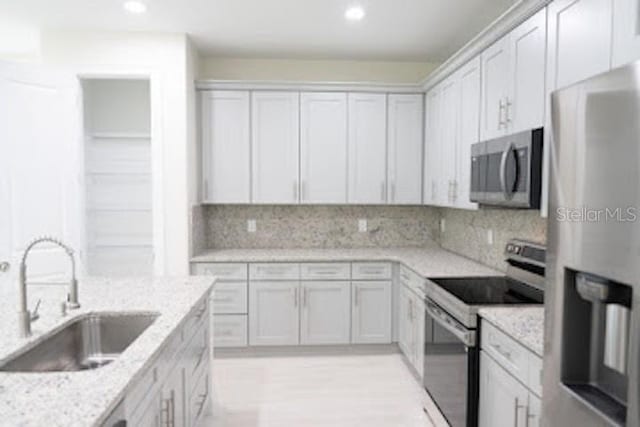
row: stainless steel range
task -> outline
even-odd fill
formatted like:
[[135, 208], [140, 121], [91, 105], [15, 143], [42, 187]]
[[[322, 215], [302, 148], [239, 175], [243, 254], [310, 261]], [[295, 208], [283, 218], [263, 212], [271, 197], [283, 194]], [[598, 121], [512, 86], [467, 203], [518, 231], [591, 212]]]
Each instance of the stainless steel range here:
[[505, 246], [505, 254], [508, 267], [506, 276], [480, 277], [433, 278], [426, 281], [425, 306], [424, 387], [452, 427], [477, 426], [478, 418], [479, 346], [478, 309], [485, 306], [542, 304], [544, 293], [545, 247], [534, 243], [513, 239]]

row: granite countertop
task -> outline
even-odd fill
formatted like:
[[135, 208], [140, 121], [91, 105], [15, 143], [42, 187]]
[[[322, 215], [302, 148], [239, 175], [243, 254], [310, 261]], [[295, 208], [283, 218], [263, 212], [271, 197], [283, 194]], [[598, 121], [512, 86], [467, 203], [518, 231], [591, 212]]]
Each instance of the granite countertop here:
[[48, 332], [59, 329], [81, 315], [94, 312], [124, 313], [131, 312], [153, 312], [161, 314], [115, 361], [99, 369], [79, 372], [11, 373], [0, 372], [0, 426], [49, 426], [96, 425], [103, 421], [124, 396], [127, 390], [153, 361], [160, 352], [161, 347], [190, 311], [208, 296], [214, 282], [213, 277], [193, 276], [170, 278], [84, 278], [79, 283], [80, 309], [71, 311], [63, 318], [60, 313], [60, 304], [67, 292], [66, 286], [54, 285], [29, 285], [29, 302], [31, 309], [38, 299], [42, 299], [40, 318], [32, 324], [33, 335], [26, 339], [18, 338], [16, 320], [17, 286], [5, 286], [0, 291], [0, 299], [3, 303], [3, 309], [0, 313], [0, 363], [43, 339]]
[[306, 262], [365, 261], [387, 261], [400, 262], [423, 277], [429, 278], [453, 276], [486, 276], [503, 275], [503, 273], [437, 246], [432, 246], [421, 248], [367, 248], [345, 249], [228, 249], [210, 250], [192, 258], [191, 262], [197, 263], [206, 262]]
[[541, 357], [543, 356], [544, 326], [544, 307], [541, 306], [529, 307], [518, 306], [520, 307], [494, 307], [480, 308], [479, 315]]

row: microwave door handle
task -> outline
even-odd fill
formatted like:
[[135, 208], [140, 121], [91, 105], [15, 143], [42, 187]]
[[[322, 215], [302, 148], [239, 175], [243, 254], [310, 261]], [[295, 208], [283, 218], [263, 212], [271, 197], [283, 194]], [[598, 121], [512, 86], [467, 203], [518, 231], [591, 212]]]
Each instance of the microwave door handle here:
[[509, 155], [515, 148], [514, 144], [510, 143], [505, 149], [502, 153], [500, 165], [500, 169], [499, 176], [501, 189], [505, 198], [510, 198], [513, 190], [511, 187], [511, 189], [507, 188], [506, 175], [506, 169], [508, 165], [508, 159]]

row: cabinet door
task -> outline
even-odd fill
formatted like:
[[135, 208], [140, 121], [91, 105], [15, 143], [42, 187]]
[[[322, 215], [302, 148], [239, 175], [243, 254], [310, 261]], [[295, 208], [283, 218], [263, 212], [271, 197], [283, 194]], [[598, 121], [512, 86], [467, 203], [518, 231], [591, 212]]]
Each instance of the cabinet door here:
[[425, 307], [423, 301], [416, 296], [413, 296], [413, 332], [414, 350], [413, 365], [420, 378], [422, 378], [424, 374], [424, 358], [425, 336]]
[[413, 335], [412, 306], [409, 290], [404, 286], [400, 286], [399, 292], [398, 321], [399, 326], [398, 329], [398, 344], [401, 350], [411, 363], [413, 363], [413, 343], [412, 345]]
[[506, 116], [505, 118], [506, 99], [508, 94], [510, 77], [509, 70], [509, 50], [508, 35], [492, 45], [483, 52], [481, 56], [482, 66], [482, 95], [480, 140], [485, 140], [495, 138], [506, 134]]
[[347, 203], [347, 95], [343, 93], [301, 93], [301, 203]]
[[447, 206], [451, 206], [455, 204], [455, 195], [454, 190], [456, 178], [457, 149], [459, 133], [460, 91], [459, 82], [457, 75], [453, 75], [443, 83], [441, 92], [440, 117], [441, 125], [439, 143], [439, 152], [440, 156], [439, 160], [440, 168], [438, 177], [436, 179], [438, 188], [437, 193], [440, 204]]
[[351, 296], [350, 285], [349, 281], [322, 281], [320, 282], [303, 282], [301, 286], [302, 298], [301, 325], [300, 340], [301, 344], [348, 344], [350, 337], [350, 300]]
[[506, 119], [508, 124], [509, 132], [513, 133], [544, 126], [545, 98], [546, 41], [547, 29], [546, 7], [534, 15], [510, 33], [509, 38], [510, 67], [511, 87], [506, 107]]
[[462, 67], [459, 73], [460, 97], [460, 112], [459, 129], [460, 133], [456, 158], [457, 164], [455, 186], [455, 206], [460, 208], [477, 209], [477, 204], [469, 201], [471, 179], [470, 175], [471, 161], [471, 145], [479, 141], [481, 90], [481, 64], [479, 56]]
[[298, 345], [299, 327], [299, 282], [250, 282], [249, 287], [249, 345]]
[[348, 95], [348, 129], [349, 161], [348, 172], [349, 178], [348, 197], [349, 203], [360, 204], [377, 204], [386, 203], [386, 94], [371, 94], [355, 93]]
[[239, 91], [204, 91], [202, 95], [202, 107], [203, 169], [204, 173], [203, 198], [205, 202], [216, 203], [250, 203], [250, 107], [249, 92]]
[[640, 59], [640, 1], [636, 0], [613, 0], [613, 11], [614, 15], [613, 22], [612, 67], [618, 67]]
[[178, 427], [187, 426], [185, 404], [186, 406], [185, 374], [185, 369], [179, 361], [171, 373], [167, 378], [162, 388], [161, 417], [162, 425], [168, 425]]
[[406, 95], [393, 95], [388, 95], [388, 128], [387, 132], [388, 150], [388, 176], [387, 181], [389, 194], [388, 201], [392, 204], [420, 204], [422, 199], [423, 117], [423, 107], [424, 99], [423, 95], [410, 94]]
[[352, 282], [352, 298], [353, 302], [352, 313], [352, 343], [391, 343], [391, 282], [385, 281], [375, 282]]
[[424, 201], [425, 204], [433, 205], [438, 204], [439, 199], [437, 181], [440, 171], [439, 151], [440, 145], [440, 130], [441, 126], [440, 119], [440, 104], [441, 98], [440, 87], [437, 86], [429, 91], [426, 96], [425, 135], [424, 160], [424, 179], [423, 183]]
[[162, 424], [162, 399], [159, 391], [156, 391], [146, 407], [138, 408], [127, 420], [127, 425], [130, 424], [134, 426], [145, 427], [160, 427]]
[[572, 84], [610, 69], [610, 65], [612, 34], [612, 0], [556, 0], [548, 5], [548, 26], [549, 30], [548, 49], [547, 88], [549, 92]]
[[541, 402], [540, 398], [533, 394], [529, 392], [529, 397], [527, 411], [527, 427], [539, 427], [541, 424]]
[[297, 203], [299, 188], [298, 178], [299, 142], [299, 94], [287, 92], [252, 92], [252, 122], [251, 129], [252, 151], [252, 198], [254, 203], [276, 204], [281, 203]]
[[525, 425], [526, 410], [528, 395], [527, 389], [485, 353], [481, 351], [480, 370], [479, 422], [479, 427], [512, 427]]

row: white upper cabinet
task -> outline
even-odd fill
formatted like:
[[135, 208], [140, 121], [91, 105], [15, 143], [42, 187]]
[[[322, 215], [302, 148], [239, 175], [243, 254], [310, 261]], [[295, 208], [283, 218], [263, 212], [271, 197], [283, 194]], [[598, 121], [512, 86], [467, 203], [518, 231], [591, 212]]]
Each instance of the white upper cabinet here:
[[613, 24], [612, 67], [618, 67], [636, 60], [640, 58], [640, 1], [636, 0], [613, 0], [613, 14], [614, 12]]
[[495, 138], [503, 135], [507, 132], [506, 127], [506, 104], [508, 96], [509, 84], [509, 43], [508, 36], [505, 36], [483, 52], [481, 56], [482, 62], [482, 98], [481, 121], [481, 139], [484, 140]]
[[470, 209], [477, 209], [477, 204], [469, 201], [471, 179], [470, 175], [471, 161], [471, 145], [479, 141], [481, 90], [481, 62], [479, 56], [462, 67], [458, 72], [460, 89], [460, 107], [459, 128], [460, 132], [457, 151], [457, 175], [454, 189], [455, 199], [454, 203], [456, 207]]
[[301, 157], [301, 203], [332, 204], [347, 203], [347, 95], [343, 93], [301, 93], [301, 107]]
[[429, 91], [426, 95], [425, 130], [424, 163], [424, 179], [423, 183], [424, 201], [425, 204], [438, 204], [440, 199], [438, 192], [437, 180], [440, 172], [440, 141], [440, 108], [441, 94], [440, 87], [437, 86]]
[[388, 146], [387, 184], [388, 190], [388, 203], [393, 204], [420, 204], [422, 200], [422, 184], [423, 110], [424, 96], [417, 94], [390, 94], [388, 98], [387, 140]]
[[509, 40], [511, 86], [506, 104], [505, 116], [509, 133], [515, 133], [530, 129], [538, 128], [544, 126], [545, 102], [545, 81], [547, 22], [546, 9], [542, 9], [510, 33]]
[[213, 203], [249, 203], [251, 199], [250, 194], [250, 101], [249, 91], [204, 91], [202, 95], [202, 107], [203, 169], [204, 173], [203, 192], [203, 201]]
[[282, 203], [297, 203], [299, 192], [298, 172], [299, 148], [299, 94], [295, 92], [252, 92], [252, 123], [251, 127], [252, 157], [252, 202], [259, 203], [277, 204]]
[[564, 87], [606, 71], [610, 69], [612, 29], [612, 0], [556, 0], [548, 5], [548, 26], [549, 30], [547, 74], [547, 92]]
[[355, 204], [379, 204], [386, 203], [386, 195], [387, 191], [386, 178], [386, 94], [377, 94], [353, 93], [348, 95], [348, 134], [349, 158], [348, 174], [349, 178], [348, 201]]
[[439, 152], [440, 156], [439, 160], [440, 170], [437, 179], [437, 193], [439, 196], [438, 200], [445, 205], [453, 205], [455, 202], [455, 189], [457, 174], [457, 148], [459, 136], [459, 116], [461, 104], [460, 91], [458, 76], [455, 74], [443, 82], [441, 90], [440, 134], [439, 136], [440, 148]]
[[486, 140], [513, 133], [543, 126], [545, 107], [545, 81], [547, 28], [546, 9], [542, 9], [489, 48], [482, 55], [482, 84], [481, 139]]

